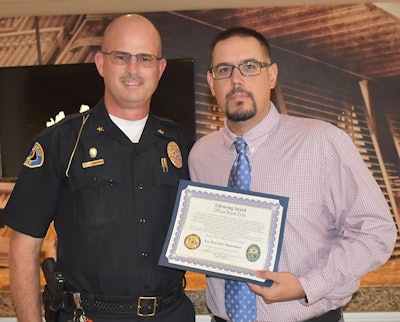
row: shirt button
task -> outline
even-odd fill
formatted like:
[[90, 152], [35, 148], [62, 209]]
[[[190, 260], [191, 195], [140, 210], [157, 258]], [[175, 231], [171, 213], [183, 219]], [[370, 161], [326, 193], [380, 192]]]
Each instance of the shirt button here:
[[111, 179], [109, 179], [109, 182], [110, 186], [114, 186], [114, 181]]
[[141, 223], [146, 223], [146, 219], [144, 218], [140, 218], [139, 221]]
[[97, 182], [97, 177], [92, 177], [92, 181], [94, 182]]
[[140, 254], [142, 255], [140, 256], [144, 257], [148, 257], [148, 253], [144, 252]]
[[143, 185], [142, 184], [138, 184], [137, 187], [137, 189], [142, 190], [143, 190]]

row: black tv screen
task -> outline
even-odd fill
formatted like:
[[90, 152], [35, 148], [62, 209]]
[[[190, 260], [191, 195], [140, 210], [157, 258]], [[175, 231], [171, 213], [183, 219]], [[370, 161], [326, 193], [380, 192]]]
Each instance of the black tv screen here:
[[[83, 104], [93, 107], [103, 95], [104, 90], [103, 79], [97, 72], [94, 62], [89, 64], [53, 65], [10, 67], [0, 68], [0, 128], [1, 170], [0, 177], [17, 177], [22, 164], [26, 157], [30, 142], [40, 131], [46, 127], [46, 122], [57, 115], [60, 111], [64, 111], [65, 115], [79, 112], [79, 108]], [[194, 84], [194, 59], [170, 59], [152, 100], [152, 112], [159, 116], [171, 119], [182, 126], [188, 133], [195, 137]]]

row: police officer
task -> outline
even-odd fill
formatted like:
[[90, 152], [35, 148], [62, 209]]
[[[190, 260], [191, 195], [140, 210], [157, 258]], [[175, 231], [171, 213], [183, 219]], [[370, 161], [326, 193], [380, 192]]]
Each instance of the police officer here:
[[53, 218], [58, 237], [57, 270], [63, 273], [66, 283], [63, 308], [59, 313], [58, 321], [72, 320], [77, 313], [81, 317], [74, 319], [99, 322], [112, 321], [195, 321], [194, 306], [182, 291], [184, 272], [160, 266], [158, 261], [172, 214], [179, 179], [188, 179], [187, 156], [193, 142], [176, 124], [149, 114], [151, 98], [168, 63], [161, 56], [161, 41], [159, 33], [151, 22], [142, 16], [134, 14], [117, 18], [106, 28], [101, 49], [94, 57], [99, 74], [104, 78], [105, 95], [95, 107], [84, 113], [70, 116], [43, 131], [34, 140], [11, 197], [4, 212], [3, 220], [12, 230], [10, 253], [10, 276], [12, 297], [19, 322], [42, 322], [40, 302], [39, 255], [44, 236]]

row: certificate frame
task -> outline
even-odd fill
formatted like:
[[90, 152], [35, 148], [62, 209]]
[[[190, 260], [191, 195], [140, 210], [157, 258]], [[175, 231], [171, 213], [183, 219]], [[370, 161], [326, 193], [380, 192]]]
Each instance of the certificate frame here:
[[173, 213], [168, 232], [159, 261], [159, 265], [178, 269], [191, 271], [211, 276], [269, 286], [272, 282], [255, 276], [255, 270], [262, 270], [277, 271], [279, 263], [289, 198], [275, 195], [193, 182], [185, 180], [180, 180]]

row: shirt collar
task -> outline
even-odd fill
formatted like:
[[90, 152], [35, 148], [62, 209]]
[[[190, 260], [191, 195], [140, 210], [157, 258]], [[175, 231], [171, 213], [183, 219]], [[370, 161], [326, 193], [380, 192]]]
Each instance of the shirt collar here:
[[[270, 110], [266, 117], [260, 122], [255, 126], [243, 135], [243, 137], [247, 144], [248, 148], [248, 154], [252, 155], [257, 149], [270, 135], [279, 121], [280, 115], [275, 106], [271, 101]], [[237, 135], [230, 131], [225, 118], [224, 125], [221, 131], [223, 135], [225, 149], [230, 153], [236, 153], [233, 143]]]

